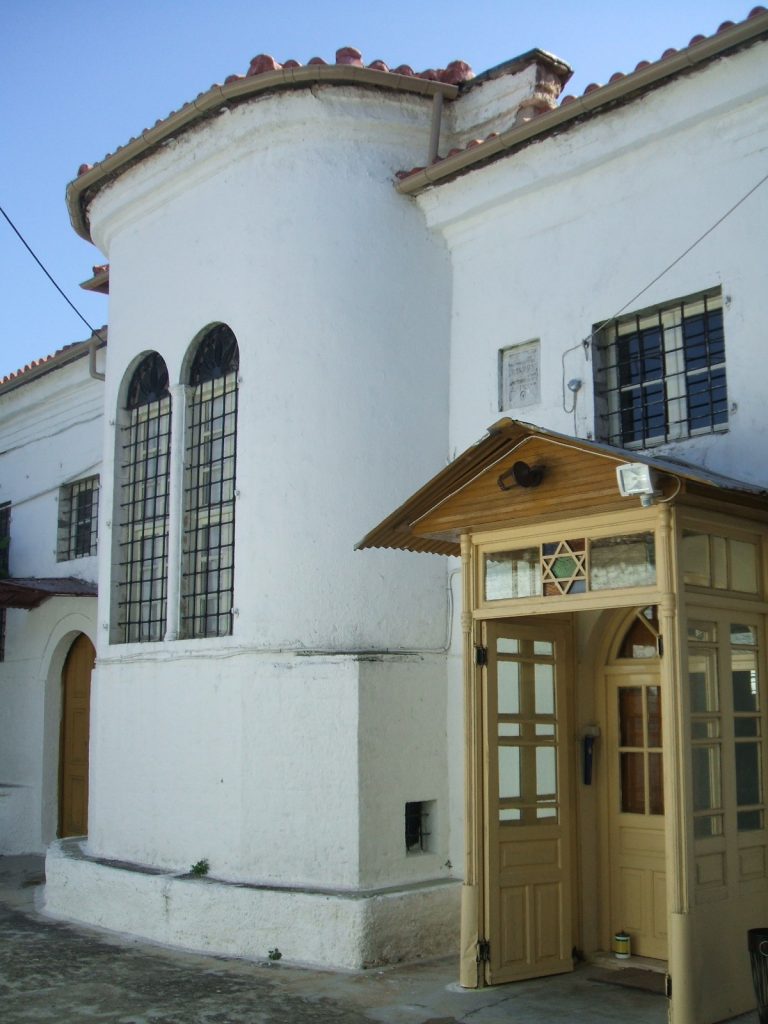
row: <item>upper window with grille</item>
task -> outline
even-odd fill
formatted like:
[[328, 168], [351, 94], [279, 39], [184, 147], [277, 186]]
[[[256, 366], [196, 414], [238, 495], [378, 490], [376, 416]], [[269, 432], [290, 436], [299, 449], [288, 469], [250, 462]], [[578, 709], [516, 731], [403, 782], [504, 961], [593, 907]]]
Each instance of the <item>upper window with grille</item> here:
[[718, 289], [617, 319], [607, 326], [597, 325], [595, 330], [598, 336], [596, 382], [598, 429], [602, 439], [624, 448], [642, 448], [727, 428], [728, 415], [722, 299]]
[[207, 331], [200, 341], [190, 368], [187, 407], [187, 431], [185, 447], [184, 522], [182, 545], [181, 604], [181, 635], [195, 638], [231, 635], [234, 573], [236, 456], [239, 352], [236, 337], [227, 325], [219, 324]]
[[120, 467], [121, 481], [119, 504], [120, 544], [117, 608], [118, 639], [123, 642], [162, 641], [166, 631], [167, 601], [169, 490], [171, 427], [171, 401], [166, 364], [158, 353], [150, 353], [138, 364], [129, 384], [120, 441], [121, 451]]
[[99, 476], [94, 476], [66, 485], [60, 489], [57, 549], [57, 561], [64, 561], [97, 554], [97, 537], [99, 490]]

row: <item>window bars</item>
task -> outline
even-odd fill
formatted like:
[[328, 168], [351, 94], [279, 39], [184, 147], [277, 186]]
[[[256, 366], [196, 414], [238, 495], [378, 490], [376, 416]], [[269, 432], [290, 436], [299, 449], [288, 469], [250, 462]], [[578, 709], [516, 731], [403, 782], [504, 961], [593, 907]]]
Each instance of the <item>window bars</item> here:
[[719, 291], [679, 300], [673, 304], [624, 317], [605, 330], [606, 340], [600, 347], [602, 365], [597, 372], [598, 412], [602, 422], [602, 437], [610, 443], [629, 448], [638, 448], [711, 432], [727, 425], [728, 417], [722, 299]]
[[185, 457], [184, 518], [181, 590], [181, 634], [190, 638], [231, 635], [234, 563], [235, 496], [239, 350], [234, 333], [225, 325], [219, 325], [207, 332], [200, 343], [191, 367]]
[[166, 626], [168, 544], [168, 510], [171, 425], [171, 403], [166, 365], [158, 353], [150, 353], [138, 366], [130, 382], [127, 400], [127, 420], [122, 432], [122, 474], [120, 556], [120, 578], [118, 586], [118, 622], [123, 642], [157, 641], [163, 638]]
[[97, 554], [97, 538], [99, 495], [99, 476], [94, 476], [60, 488], [59, 509], [57, 555], [58, 562]]

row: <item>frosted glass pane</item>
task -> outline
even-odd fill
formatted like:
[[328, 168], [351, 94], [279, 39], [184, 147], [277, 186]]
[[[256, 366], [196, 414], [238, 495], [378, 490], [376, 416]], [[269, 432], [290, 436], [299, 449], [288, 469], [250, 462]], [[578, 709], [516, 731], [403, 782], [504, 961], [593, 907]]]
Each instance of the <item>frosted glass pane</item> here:
[[705, 534], [699, 534], [685, 531], [683, 535], [680, 551], [684, 582], [689, 585], [702, 586], [709, 586], [711, 578], [710, 573], [710, 559], [709, 536]]
[[520, 751], [518, 747], [500, 746], [498, 750], [499, 776], [499, 798], [504, 799], [512, 799], [519, 798], [521, 793], [520, 776]]
[[713, 588], [720, 589], [726, 589], [728, 585], [727, 580], [727, 546], [724, 538], [717, 536], [711, 536], [712, 560], [712, 575], [711, 584]]
[[485, 600], [500, 600], [541, 595], [541, 573], [538, 547], [517, 551], [495, 552], [486, 556], [485, 565]]
[[534, 654], [553, 656], [553, 642], [551, 641], [534, 640], [533, 647]]
[[535, 714], [540, 715], [553, 715], [555, 711], [554, 698], [554, 669], [552, 665], [546, 664], [536, 664], [534, 669], [535, 687]]
[[556, 769], [556, 752], [554, 747], [536, 747], [536, 787], [537, 797], [547, 797], [551, 798], [557, 796]]
[[521, 810], [518, 808], [504, 808], [499, 811], [499, 818], [500, 822], [519, 822], [521, 819]]
[[692, 751], [693, 767], [693, 802], [695, 811], [714, 809], [722, 806], [721, 791], [720, 760], [720, 750], [719, 745], [695, 746]]
[[508, 714], [515, 715], [520, 713], [520, 665], [516, 662], [499, 661], [497, 666], [498, 710], [499, 714]]
[[497, 638], [497, 652], [501, 654], [515, 654], [519, 653], [519, 640], [512, 638]]
[[730, 540], [729, 543], [731, 559], [731, 588], [735, 591], [749, 593], [757, 593], [757, 553], [756, 546], [752, 543]]
[[652, 534], [638, 534], [593, 540], [590, 545], [590, 584], [592, 590], [610, 589], [653, 585], [656, 581], [654, 538]]
[[703, 654], [689, 653], [688, 665], [689, 669], [689, 681], [691, 701], [691, 710], [694, 713], [711, 712], [719, 710], [719, 697], [716, 665], [714, 654], [708, 652]]
[[516, 723], [504, 723], [500, 722], [498, 725], [498, 733], [499, 737], [520, 737], [520, 725]]

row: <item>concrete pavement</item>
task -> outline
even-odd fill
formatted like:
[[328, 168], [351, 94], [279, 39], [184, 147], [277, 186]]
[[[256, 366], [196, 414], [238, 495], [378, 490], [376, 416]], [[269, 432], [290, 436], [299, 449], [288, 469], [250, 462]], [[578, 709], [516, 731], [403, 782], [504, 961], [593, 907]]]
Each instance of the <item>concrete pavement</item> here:
[[[5, 1024], [263, 1024], [536, 1024], [543, 1022], [662, 1024], [667, 1020], [667, 1000], [661, 996], [592, 981], [595, 971], [585, 966], [568, 975], [475, 991], [461, 990], [455, 983], [455, 959], [355, 972], [320, 971], [268, 960], [257, 962], [215, 957], [157, 946], [125, 936], [49, 920], [37, 911], [43, 876], [42, 857], [0, 857], [0, 1020]], [[757, 1021], [757, 1013], [739, 1017], [739, 1024]]]

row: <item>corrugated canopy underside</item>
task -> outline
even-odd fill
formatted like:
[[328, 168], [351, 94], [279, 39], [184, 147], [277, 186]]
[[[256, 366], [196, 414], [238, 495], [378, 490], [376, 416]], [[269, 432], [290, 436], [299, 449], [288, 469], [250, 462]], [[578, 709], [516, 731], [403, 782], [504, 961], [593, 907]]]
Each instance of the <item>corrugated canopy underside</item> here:
[[[663, 457], [653, 458], [644, 453], [617, 448], [606, 444], [570, 437], [529, 424], [506, 418], [491, 426], [483, 438], [460, 455], [373, 529], [356, 545], [356, 549], [385, 548], [453, 555], [460, 553], [458, 534], [452, 538], [420, 535], [414, 526], [428, 514], [525, 442], [536, 437], [565, 445], [575, 451], [615, 460], [615, 464], [641, 462], [660, 472], [691, 483], [721, 496], [748, 496], [752, 499], [765, 499], [768, 493], [765, 488], [713, 473], [692, 464]], [[585, 512], [589, 510], [588, 497], [585, 497]]]

